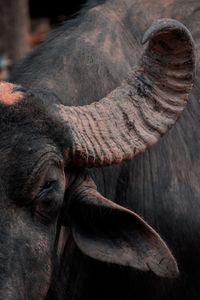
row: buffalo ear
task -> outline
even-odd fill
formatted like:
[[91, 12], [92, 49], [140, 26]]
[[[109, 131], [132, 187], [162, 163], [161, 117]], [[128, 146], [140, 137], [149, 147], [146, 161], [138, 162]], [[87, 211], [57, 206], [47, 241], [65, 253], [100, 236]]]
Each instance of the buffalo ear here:
[[86, 190], [72, 199], [68, 208], [68, 214], [70, 218], [71, 227], [74, 239], [76, 243], [83, 253], [93, 258], [98, 260], [130, 267], [144, 271], [152, 271], [157, 275], [163, 277], [177, 277], [179, 273], [177, 265], [175, 260], [167, 246], [158, 234], [140, 217], [135, 213], [114, 203], [100, 195], [96, 190], [90, 189]]

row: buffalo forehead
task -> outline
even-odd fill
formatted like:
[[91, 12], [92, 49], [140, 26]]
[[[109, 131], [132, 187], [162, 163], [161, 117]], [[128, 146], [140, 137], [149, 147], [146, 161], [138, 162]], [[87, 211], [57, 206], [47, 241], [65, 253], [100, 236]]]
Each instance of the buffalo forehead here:
[[55, 156], [61, 158], [60, 154], [57, 148], [49, 139], [38, 136], [29, 136], [24, 137], [23, 133], [14, 133], [9, 137], [9, 141], [7, 141], [7, 145], [0, 145], [0, 178], [8, 190], [13, 194], [20, 192], [21, 188], [25, 185], [29, 178], [34, 168], [41, 163], [47, 163]]

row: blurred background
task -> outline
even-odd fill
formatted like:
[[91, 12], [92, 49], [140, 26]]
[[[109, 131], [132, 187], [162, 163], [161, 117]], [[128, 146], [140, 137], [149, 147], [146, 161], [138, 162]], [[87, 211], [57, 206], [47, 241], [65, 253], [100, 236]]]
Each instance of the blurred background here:
[[81, 8], [86, 2], [86, 0], [73, 0], [75, 1], [61, 0], [52, 1], [44, 0], [0, 0], [0, 80], [4, 80], [7, 78], [9, 71], [15, 63], [26, 55], [28, 51], [29, 51], [44, 40], [51, 29], [62, 24], [62, 22], [76, 16]]

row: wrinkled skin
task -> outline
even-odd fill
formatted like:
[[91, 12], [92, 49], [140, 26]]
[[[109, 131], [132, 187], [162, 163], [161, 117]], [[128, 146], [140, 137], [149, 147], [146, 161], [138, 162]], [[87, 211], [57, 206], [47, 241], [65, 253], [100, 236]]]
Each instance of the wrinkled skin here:
[[[1, 164], [0, 179], [1, 177], [1, 198], [0, 217], [1, 221], [0, 232], [1, 249], [0, 264], [1, 268], [0, 273], [0, 299], [43, 299], [47, 292], [50, 283], [53, 266], [54, 244], [56, 233], [57, 216], [63, 202], [65, 187], [66, 183], [62, 156], [50, 140], [43, 139], [38, 135], [33, 133], [25, 136], [22, 128], [15, 128], [11, 131], [12, 139], [7, 134], [7, 140], [6, 147], [0, 147], [1, 161], [6, 163]], [[41, 149], [41, 144], [45, 145], [45, 148]], [[4, 142], [6, 134], [6, 129], [4, 132]], [[12, 145], [8, 144], [11, 139]], [[18, 154], [23, 152], [23, 156]], [[9, 164], [5, 162], [9, 159]], [[27, 183], [27, 173], [29, 178]]]
[[[70, 234], [67, 244], [63, 238], [62, 252], [59, 269], [54, 255], [56, 240], [57, 218], [64, 199], [64, 191], [69, 181], [63, 173], [64, 163], [61, 149], [55, 145], [56, 133], [52, 127], [52, 135], [44, 133], [34, 132], [19, 144], [19, 150], [12, 146], [8, 142], [0, 149], [2, 166], [1, 164], [1, 223], [1, 240], [6, 235], [7, 242], [2, 250], [0, 259], [7, 261], [6, 268], [3, 272], [1, 295], [8, 299], [44, 299], [51, 281], [50, 288], [46, 298], [51, 299], [150, 299], [154, 300], [183, 299], [187, 300], [198, 299], [200, 294], [199, 285], [200, 272], [199, 233], [200, 223], [198, 206], [199, 196], [199, 144], [198, 115], [200, 90], [198, 80], [199, 76], [198, 65], [196, 81], [187, 110], [175, 128], [154, 148], [132, 161], [116, 166], [90, 171], [99, 191], [108, 198], [137, 212], [164, 237], [177, 259], [181, 274], [179, 279], [174, 280], [160, 279], [151, 274], [144, 274], [140, 272], [96, 262], [84, 256], [76, 247]], [[166, 1], [109, 1], [94, 9], [90, 20], [74, 28], [79, 40], [75, 42], [71, 29], [58, 35], [54, 42], [57, 46], [48, 49], [48, 43], [40, 47], [41, 56], [30, 55], [24, 62], [13, 71], [10, 81], [30, 87], [38, 86], [52, 90], [58, 99], [66, 105], [84, 104], [98, 100], [117, 86], [140, 55], [143, 48], [140, 43], [143, 33], [152, 22], [161, 17], [173, 17], [183, 22], [191, 30], [197, 45], [197, 58], [199, 46], [198, 24], [199, 20], [199, 2]], [[23, 181], [23, 175], [30, 174], [43, 156], [41, 150], [48, 151], [54, 149], [59, 165], [49, 159], [36, 184], [28, 189], [28, 197], [15, 187], [28, 187], [28, 183]], [[43, 208], [43, 202], [56, 192], [52, 205], [57, 207], [57, 213], [52, 215]], [[56, 176], [57, 188], [49, 191], [49, 178], [41, 175], [51, 166], [52, 178]], [[20, 242], [20, 250], [17, 257], [9, 261], [8, 253], [15, 249]], [[33, 259], [36, 272], [30, 272], [26, 250]], [[12, 174], [21, 164], [26, 165], [27, 169], [23, 170], [24, 174]], [[34, 247], [38, 247], [38, 242], [43, 244], [40, 255], [34, 252]], [[14, 138], [23, 128], [14, 128], [10, 132]], [[32, 199], [37, 199], [43, 195], [38, 207]], [[27, 158], [28, 147], [32, 148], [33, 154]], [[8, 178], [21, 179], [19, 183], [14, 180], [4, 182]], [[99, 15], [99, 23], [94, 28], [94, 21]], [[110, 19], [115, 25], [115, 31], [110, 26]], [[68, 74], [65, 82], [61, 79], [66, 72]], [[6, 161], [12, 162], [7, 171]], [[11, 225], [16, 229], [8, 232]], [[116, 11], [116, 2], [121, 9]], [[47, 98], [50, 103], [56, 99]], [[18, 278], [14, 273], [23, 274]], [[4, 127], [0, 127], [5, 137]], [[69, 38], [62, 39], [67, 33]], [[61, 66], [58, 73], [56, 66]], [[4, 191], [5, 185], [10, 187]], [[34, 136], [33, 142], [30, 136]]]

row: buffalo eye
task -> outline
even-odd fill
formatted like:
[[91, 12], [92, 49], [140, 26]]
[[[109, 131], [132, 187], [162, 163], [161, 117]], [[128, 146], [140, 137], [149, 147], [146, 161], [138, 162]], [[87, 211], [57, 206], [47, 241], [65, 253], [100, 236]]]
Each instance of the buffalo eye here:
[[52, 191], [55, 187], [57, 183], [57, 181], [55, 180], [48, 180], [44, 185], [39, 193], [39, 195], [43, 193], [47, 193]]
[[43, 222], [48, 223], [53, 222], [57, 216], [59, 211], [62, 206], [63, 202], [65, 188], [64, 181], [64, 172], [57, 167], [59, 166], [53, 165], [48, 168], [48, 169], [40, 182], [39, 187], [39, 191], [38, 191], [34, 201], [34, 212], [36, 216], [37, 217]]

